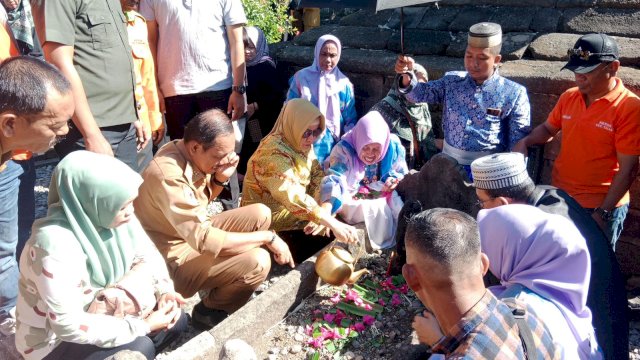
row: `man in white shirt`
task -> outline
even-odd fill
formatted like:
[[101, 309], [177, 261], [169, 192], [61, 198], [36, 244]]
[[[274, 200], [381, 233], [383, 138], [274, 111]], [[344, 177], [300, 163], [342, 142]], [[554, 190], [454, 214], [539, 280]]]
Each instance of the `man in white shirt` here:
[[[171, 139], [181, 139], [183, 134], [185, 124], [196, 115], [212, 108], [218, 108], [229, 113], [232, 120], [236, 120], [243, 115], [246, 110], [244, 48], [242, 32], [246, 19], [241, 0], [141, 0], [140, 13], [146, 18], [149, 31], [150, 46], [156, 62], [161, 102], [166, 110], [167, 131]], [[235, 173], [222, 195], [223, 204], [227, 209], [237, 207], [239, 190]]]

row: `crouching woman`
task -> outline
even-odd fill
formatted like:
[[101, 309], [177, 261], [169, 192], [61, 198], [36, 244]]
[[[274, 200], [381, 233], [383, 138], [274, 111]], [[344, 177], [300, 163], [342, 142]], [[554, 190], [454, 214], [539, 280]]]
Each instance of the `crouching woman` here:
[[21, 256], [16, 339], [16, 347], [26, 359], [103, 359], [122, 350], [136, 351], [151, 360], [187, 327], [187, 318], [179, 307], [185, 300], [175, 292], [163, 260], [134, 215], [132, 203], [137, 196], [142, 178], [122, 162], [112, 157], [85, 151], [77, 151], [64, 158], [53, 173], [49, 197], [48, 215], [34, 224], [32, 235]]

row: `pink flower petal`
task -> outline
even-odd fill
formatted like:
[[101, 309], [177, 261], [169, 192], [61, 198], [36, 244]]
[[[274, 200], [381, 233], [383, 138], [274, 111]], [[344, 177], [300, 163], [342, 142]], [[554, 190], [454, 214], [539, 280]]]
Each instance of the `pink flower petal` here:
[[364, 315], [363, 319], [363, 323], [368, 326], [370, 326], [375, 323], [375, 318], [369, 315]]
[[329, 322], [329, 323], [333, 322], [336, 316], [330, 313], [325, 313], [323, 317], [324, 321]]
[[401, 304], [402, 302], [402, 301], [397, 293], [394, 293], [392, 296], [391, 303], [393, 306], [397, 306]]
[[336, 304], [340, 302], [341, 300], [340, 293], [336, 293], [333, 297], [330, 298], [330, 301], [334, 304]]

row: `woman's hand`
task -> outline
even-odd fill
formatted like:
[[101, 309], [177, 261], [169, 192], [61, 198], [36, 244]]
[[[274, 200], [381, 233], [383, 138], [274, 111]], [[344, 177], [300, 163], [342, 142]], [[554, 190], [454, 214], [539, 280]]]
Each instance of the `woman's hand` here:
[[175, 314], [175, 316], [170, 323], [166, 329], [169, 329], [175, 325], [179, 318], [181, 314], [180, 307], [186, 303], [186, 300], [179, 293], [173, 292], [169, 292], [161, 295], [158, 301], [158, 307], [161, 308], [165, 306], [170, 306], [172, 311], [178, 310]]
[[157, 310], [148, 315], [144, 320], [149, 327], [151, 332], [171, 328], [175, 323], [181, 314], [181, 310], [167, 303], [162, 306], [159, 306]]
[[427, 346], [432, 347], [444, 336], [434, 315], [428, 311], [424, 311], [422, 316], [418, 315], [415, 316], [413, 321], [412, 326], [416, 333], [420, 342], [427, 345]]
[[326, 227], [322, 225], [317, 224], [314, 222], [310, 221], [304, 228], [304, 233], [307, 235], [317, 235], [330, 236], [330, 230]]
[[400, 181], [396, 178], [392, 177], [388, 177], [386, 180], [384, 185], [382, 189], [382, 192], [391, 192], [395, 190], [399, 182]]
[[333, 232], [337, 240], [341, 242], [348, 243], [355, 243], [359, 241], [357, 230], [356, 228], [350, 225], [341, 222], [337, 220], [332, 218], [332, 220], [330, 228]]
[[275, 237], [273, 242], [271, 242], [266, 245], [269, 250], [274, 254], [274, 258], [278, 264], [282, 265], [287, 264], [292, 268], [296, 267], [295, 266], [290, 250], [288, 246], [278, 235], [274, 234]]

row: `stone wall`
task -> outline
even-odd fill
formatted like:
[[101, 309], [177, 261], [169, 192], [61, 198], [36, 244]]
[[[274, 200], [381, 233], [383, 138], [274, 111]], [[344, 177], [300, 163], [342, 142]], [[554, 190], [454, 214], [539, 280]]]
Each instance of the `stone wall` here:
[[[430, 79], [437, 79], [447, 71], [463, 69], [463, 55], [469, 26], [480, 21], [493, 21], [501, 24], [504, 35], [501, 74], [524, 85], [528, 89], [534, 126], [542, 123], [555, 104], [560, 94], [573, 85], [573, 73], [560, 70], [567, 59], [567, 49], [571, 48], [581, 33], [602, 32], [615, 36], [619, 44], [622, 67], [619, 76], [628, 88], [640, 95], [640, 0], [444, 0], [436, 4], [405, 8], [405, 51], [428, 69]], [[386, 94], [394, 78], [393, 66], [400, 49], [399, 10], [387, 10], [376, 13], [365, 10], [350, 9], [336, 11], [323, 8], [321, 27], [303, 33], [291, 42], [272, 45], [272, 54], [278, 61], [279, 74], [285, 82], [294, 72], [313, 62], [313, 47], [319, 36], [330, 32], [341, 39], [344, 47], [339, 67], [354, 83], [358, 114], [362, 115]], [[618, 252], [624, 271], [640, 275], [640, 262], [634, 261], [640, 253], [640, 182], [636, 181], [632, 190], [632, 208], [625, 224], [626, 229]], [[548, 183], [553, 160], [560, 146], [555, 142], [545, 146], [545, 166], [542, 172], [542, 182]], [[431, 106], [434, 124], [440, 124], [440, 107]], [[436, 133], [441, 133], [440, 127], [436, 126]]]

